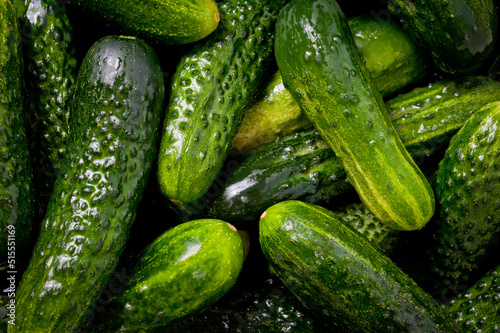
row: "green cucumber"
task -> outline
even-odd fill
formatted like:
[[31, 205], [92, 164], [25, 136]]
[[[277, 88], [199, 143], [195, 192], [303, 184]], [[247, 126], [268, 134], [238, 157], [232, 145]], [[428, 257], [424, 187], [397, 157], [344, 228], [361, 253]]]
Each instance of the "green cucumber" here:
[[[416, 83], [428, 75], [430, 67], [426, 58], [421, 54], [420, 50], [398, 24], [384, 21], [368, 16], [359, 16], [348, 20], [350, 29], [353, 33], [355, 43], [365, 60], [365, 64], [377, 87], [384, 97], [392, 95], [405, 87]], [[244, 118], [232, 143], [233, 154], [241, 154], [257, 146], [271, 141], [280, 136], [290, 134], [312, 126], [288, 90], [286, 90], [282, 82], [281, 73], [277, 71], [261, 95], [258, 101], [245, 110]]]
[[500, 289], [500, 268], [498, 266], [488, 272], [464, 292], [447, 303], [442, 306], [449, 315], [459, 326], [463, 332], [500, 332], [500, 297], [499, 293]]
[[378, 250], [361, 234], [345, 224], [332, 212], [318, 206], [297, 201], [284, 201], [269, 208], [263, 213], [259, 223], [259, 237], [262, 249], [266, 257], [284, 283], [301, 301], [305, 305], [327, 325], [342, 332], [458, 332], [453, 322], [446, 317], [444, 312], [430, 295], [425, 292], [387, 257]]
[[102, 327], [107, 332], [146, 332], [169, 324], [191, 314], [200, 312], [211, 305], [222, 296], [235, 284], [243, 265], [245, 254], [243, 242], [237, 230], [226, 222], [213, 219], [200, 219], [181, 224], [165, 232], [139, 254], [131, 267], [127, 269], [131, 278], [124, 290], [106, 304], [102, 323], [96, 323], [97, 328]]
[[16, 295], [16, 325], [9, 326], [10, 332], [78, 331], [91, 311], [101, 291], [106, 285], [121, 255], [155, 156], [164, 94], [164, 83], [159, 61], [152, 48], [139, 38], [107, 36], [94, 43], [85, 56], [78, 75], [72, 109], [71, 138], [54, 189], [29, 266], [24, 274]]
[[[230, 221], [240, 228], [248, 228], [266, 208], [283, 200], [297, 199], [311, 203], [320, 204], [330, 198], [347, 192], [351, 187], [345, 180], [345, 172], [331, 149], [312, 129], [297, 134], [285, 136], [274, 142], [257, 147], [240, 160], [215, 198], [209, 204], [209, 215], [215, 217]], [[500, 83], [487, 77], [475, 76], [435, 82], [425, 87], [418, 88], [387, 101], [389, 116], [401, 140], [415, 161], [421, 166], [431, 156], [445, 149], [449, 141], [471, 115], [489, 102], [500, 100]]]
[[440, 163], [436, 178], [435, 190], [439, 214], [432, 226], [432, 242], [425, 253], [427, 265], [434, 275], [432, 289], [438, 295], [446, 293], [448, 285], [467, 285], [480, 277], [489, 269], [500, 248], [500, 216], [498, 212], [500, 194], [498, 165], [500, 161], [500, 142], [497, 137], [500, 133], [500, 102], [492, 102], [473, 114], [451, 141], [444, 158]]
[[425, 52], [431, 56], [436, 66], [447, 73], [456, 74], [469, 74], [480, 68], [491, 55], [496, 40], [498, 19], [497, 18], [495, 0], [425, 0], [421, 1], [385, 0], [389, 10], [400, 19], [406, 31]]
[[0, 156], [2, 156], [0, 163], [0, 262], [10, 264], [10, 270], [15, 270], [16, 260], [20, 261], [25, 251], [29, 250], [34, 213], [34, 189], [32, 183], [32, 171], [24, 120], [23, 105], [23, 60], [21, 50], [21, 31], [16, 12], [10, 0], [0, 1]]
[[89, 11], [100, 16], [109, 22], [115, 24], [121, 28], [124, 34], [136, 35], [154, 42], [159, 42], [163, 44], [184, 44], [198, 41], [208, 36], [218, 27], [220, 18], [217, 3], [213, 0], [145, 0], [75, 0], [76, 4]]
[[316, 0], [312, 2], [304, 0], [293, 0], [280, 13], [276, 26], [276, 39], [275, 46], [276, 58], [284, 83], [325, 141], [330, 145], [343, 165], [349, 181], [370, 211], [385, 224], [398, 230], [414, 230], [423, 227], [434, 214], [434, 196], [431, 187], [403, 145], [391, 123], [382, 98], [367, 70], [355, 44], [345, 16], [336, 1]]
[[32, 154], [33, 168], [36, 168], [35, 183], [37, 187], [37, 199], [43, 201], [40, 208], [42, 217], [51, 193], [65, 151], [69, 136], [69, 102], [73, 93], [72, 89], [77, 75], [76, 70], [77, 62], [72, 45], [72, 26], [68, 19], [65, 6], [56, 0], [17, 0], [21, 3], [24, 2], [25, 10], [21, 12], [23, 28], [26, 88], [26, 107], [28, 122], [30, 126], [29, 134]]
[[251, 102], [267, 73], [273, 59], [273, 36], [275, 20], [285, 1], [229, 0], [220, 4], [220, 8], [222, 23], [218, 31], [187, 54], [183, 56], [172, 79], [172, 89], [169, 106], [166, 114], [158, 162], [158, 178], [161, 190], [168, 199], [181, 204], [189, 204], [202, 197], [209, 188], [219, 173], [228, 154], [231, 143], [241, 119], [244, 108]]

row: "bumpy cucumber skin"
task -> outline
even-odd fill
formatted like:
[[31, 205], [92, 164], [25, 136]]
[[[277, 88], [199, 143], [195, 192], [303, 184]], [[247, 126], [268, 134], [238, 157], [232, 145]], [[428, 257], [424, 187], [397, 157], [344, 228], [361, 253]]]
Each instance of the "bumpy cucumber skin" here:
[[24, 4], [25, 10], [20, 13], [23, 27], [24, 55], [25, 59], [26, 97], [25, 104], [30, 131], [29, 135], [33, 164], [36, 169], [35, 182], [37, 186], [37, 199], [43, 201], [40, 206], [42, 217], [59, 170], [69, 137], [69, 120], [70, 116], [69, 103], [73, 93], [72, 89], [76, 78], [77, 62], [72, 44], [72, 26], [67, 18], [65, 6], [56, 0], [26, 0]]
[[445, 147], [451, 138], [463, 125], [472, 114], [488, 103], [500, 100], [500, 83], [484, 76], [471, 76], [448, 80], [443, 80], [430, 84], [426, 87], [416, 88], [410, 92], [398, 96], [386, 102], [392, 123], [403, 143], [415, 161], [418, 161]]
[[182, 58], [172, 79], [172, 91], [164, 125], [159, 156], [158, 178], [161, 190], [168, 199], [185, 204], [191, 203], [203, 196], [215, 179], [221, 169], [230, 149], [231, 142], [241, 121], [242, 112], [255, 95], [272, 63], [273, 38], [274, 26], [279, 10], [283, 7], [284, 0], [248, 1], [230, 0], [220, 5], [221, 18], [222, 22], [220, 28], [207, 40], [199, 44]]
[[205, 309], [221, 297], [235, 284], [243, 265], [245, 253], [243, 242], [237, 230], [224, 221], [212, 219], [200, 219], [181, 224], [165, 232], [142, 251], [130, 269], [131, 280], [125, 289], [108, 305], [110, 322], [102, 325], [106, 332], [116, 331], [125, 332], [147, 332], [166, 325], [186, 316]]
[[[15, 9], [10, 0], [0, 2], [0, 154], [1, 158], [0, 169], [0, 262], [5, 263], [8, 258], [9, 248], [15, 248], [15, 255], [18, 262], [29, 245], [34, 213], [34, 189], [32, 183], [32, 170], [26, 135], [23, 108], [23, 60], [21, 50], [21, 32]], [[15, 235], [15, 247], [9, 237], [9, 231]]]
[[456, 326], [446, 316], [438, 304], [401, 270], [358, 232], [344, 224], [335, 214], [323, 208], [298, 201], [284, 201], [267, 209], [263, 214], [259, 223], [259, 237], [263, 252], [284, 283], [299, 299], [328, 325], [341, 331], [347, 332], [457, 332]]
[[[359, 16], [348, 20], [349, 26], [354, 36], [354, 40], [377, 87], [384, 97], [391, 95], [399, 91], [404, 87], [417, 82], [427, 76], [429, 71], [429, 60], [422, 55], [420, 51], [398, 24], [391, 22], [384, 22], [368, 16]], [[245, 112], [242, 123], [232, 143], [233, 154], [242, 154], [259, 145], [270, 142], [278, 137], [306, 129], [312, 126], [288, 90], [284, 87], [280, 72], [277, 71], [256, 103], [250, 106]]]
[[438, 68], [450, 74], [470, 74], [482, 66], [492, 53], [496, 38], [498, 19], [494, 0], [450, 0], [446, 1], [438, 0], [408, 1], [404, 0], [385, 0], [390, 11], [400, 18], [404, 28], [420, 47], [422, 47], [425, 53], [430, 55]]
[[500, 326], [499, 316], [500, 310], [500, 267], [496, 267], [495, 269], [491, 270], [464, 292], [449, 302], [443, 305], [444, 309], [449, 315], [459, 326], [463, 332], [500, 332]]
[[349, 181], [356, 190], [361, 199], [375, 216], [388, 226], [402, 230], [413, 230], [421, 228], [427, 223], [434, 213], [434, 196], [430, 185], [409, 155], [391, 124], [381, 96], [372, 80], [356, 47], [345, 17], [336, 1], [317, 0], [312, 2], [304, 0], [294, 0], [281, 11], [277, 22], [275, 47], [277, 63], [282, 74], [284, 83], [325, 141], [330, 145], [343, 165]]
[[101, 16], [106, 20], [119, 25], [123, 30], [125, 34], [137, 35], [151, 42], [158, 42], [164, 44], [184, 44], [198, 41], [211, 34], [219, 26], [219, 13], [217, 5], [214, 0], [130, 0], [126, 1], [120, 0], [76, 0], [77, 4]]
[[346, 181], [345, 173], [341, 164], [325, 141], [323, 141], [316, 130], [310, 130], [293, 135], [287, 136], [273, 143], [261, 147], [262, 151], [258, 150], [244, 158], [232, 174], [223, 190], [210, 205], [208, 215], [230, 221], [239, 228], [245, 229], [251, 226], [267, 208], [280, 201], [293, 199], [306, 201], [314, 203], [321, 202], [340, 194], [352, 190], [352, 186]]
[[76, 85], [72, 109], [71, 138], [54, 189], [32, 258], [19, 286], [16, 302], [16, 326], [9, 326], [10, 332], [77, 331], [91, 311], [101, 291], [106, 285], [117, 263], [122, 252], [155, 156], [164, 92], [163, 78], [159, 62], [153, 50], [142, 39], [108, 36], [98, 41], [91, 47], [82, 63]]
[[433, 287], [438, 294], [446, 288], [447, 283], [453, 285], [466, 285], [482, 275], [491, 267], [491, 258], [495, 258], [500, 248], [499, 235], [500, 227], [498, 209], [500, 205], [499, 172], [498, 164], [500, 160], [500, 141], [498, 140], [500, 123], [500, 102], [492, 102], [473, 114], [451, 141], [444, 158], [440, 163], [436, 178], [436, 198], [439, 203], [439, 215], [432, 225], [433, 242], [427, 250], [428, 265], [436, 276]]

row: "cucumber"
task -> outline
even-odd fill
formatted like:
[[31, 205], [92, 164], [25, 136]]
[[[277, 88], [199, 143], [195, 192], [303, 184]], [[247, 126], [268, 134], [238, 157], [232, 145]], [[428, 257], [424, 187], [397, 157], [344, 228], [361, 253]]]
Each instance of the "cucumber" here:
[[218, 27], [220, 18], [217, 3], [213, 0], [145, 0], [75, 0], [76, 4], [109, 22], [118, 26], [124, 34], [136, 35], [146, 39], [151, 42], [158, 42], [164, 44], [183, 44], [195, 42], [208, 36]]
[[489, 58], [493, 50], [496, 39], [498, 23], [495, 0], [449, 0], [445, 1], [437, 0], [410, 1], [400, 0], [384, 0], [388, 7], [389, 11], [399, 18], [405, 30], [425, 52], [431, 56], [436, 66], [443, 71], [452, 74], [469, 74], [480, 68]]
[[72, 43], [72, 26], [68, 19], [65, 6], [54, 0], [17, 0], [18, 4], [23, 4], [25, 9], [20, 12], [23, 28], [24, 53], [25, 63], [26, 93], [26, 108], [29, 127], [30, 147], [32, 154], [33, 166], [37, 171], [34, 181], [37, 187], [37, 198], [39, 202], [40, 215], [43, 217], [46, 206], [53, 188], [69, 138], [69, 103], [73, 93], [72, 89], [76, 78], [77, 61]]
[[71, 138], [47, 210], [33, 256], [17, 290], [16, 307], [16, 325], [9, 326], [10, 332], [77, 331], [90, 314], [100, 292], [106, 286], [121, 255], [155, 156], [164, 94], [164, 82], [159, 62], [152, 48], [143, 41], [133, 37], [107, 36], [94, 43], [85, 56], [78, 75], [72, 109]]
[[468, 285], [483, 275], [487, 270], [492, 268], [492, 260], [500, 248], [500, 216], [498, 212], [500, 191], [497, 165], [500, 161], [500, 142], [497, 138], [500, 133], [497, 128], [500, 124], [500, 102], [492, 102], [473, 114], [451, 141], [444, 159], [440, 162], [436, 178], [435, 190], [439, 214], [432, 226], [432, 242], [424, 255], [428, 258], [427, 265], [434, 275], [432, 289], [437, 295], [447, 294], [448, 286]]
[[181, 224], [165, 232], [142, 251], [127, 270], [131, 278], [124, 291], [111, 299], [104, 309], [103, 323], [96, 323], [98, 327], [105, 328], [105, 332], [148, 332], [156, 328], [162, 327], [191, 314], [200, 312], [211, 305], [222, 296], [235, 284], [243, 265], [245, 254], [243, 242], [236, 229], [224, 221], [212, 219], [200, 219]]
[[25, 127], [23, 108], [23, 60], [21, 50], [21, 31], [15, 10], [10, 0], [0, 1], [0, 154], [2, 158], [0, 164], [0, 260], [2, 264], [8, 263], [11, 271], [16, 271], [16, 260], [20, 261], [30, 245], [31, 232], [34, 216], [34, 190], [32, 182], [32, 172]]
[[[338, 159], [326, 143], [312, 129], [292, 135], [285, 136], [276, 141], [256, 148], [238, 161], [236, 166], [225, 184], [219, 188], [218, 195], [208, 204], [208, 215], [227, 220], [241, 228], [249, 228], [265, 209], [282, 200], [297, 199], [311, 203], [320, 204], [333, 197], [337, 198], [353, 188], [345, 180], [345, 174]], [[431, 155], [435, 155], [445, 149], [451, 138], [474, 112], [490, 102], [500, 100], [500, 83], [484, 76], [471, 76], [452, 80], [442, 80], [424, 87], [417, 88], [387, 101], [386, 105], [389, 110], [389, 116], [401, 140], [415, 161], [419, 166], [424, 165]]]
[[500, 268], [498, 266], [488, 272], [464, 292], [444, 305], [443, 306], [445, 310], [449, 315], [459, 326], [463, 332], [500, 332], [500, 322], [499, 318], [500, 308], [499, 296], [500, 286]]
[[167, 198], [180, 204], [189, 204], [202, 197], [209, 188], [219, 173], [228, 154], [231, 143], [241, 119], [244, 108], [251, 102], [264, 79], [272, 62], [273, 33], [276, 18], [285, 1], [229, 0], [220, 4], [221, 17], [222, 23], [217, 32], [183, 56], [172, 79], [172, 90], [163, 130], [158, 163], [158, 179], [161, 190]]
[[431, 187], [403, 145], [391, 123], [381, 96], [367, 70], [357, 49], [345, 17], [336, 1], [316, 0], [312, 2], [304, 0], [293, 0], [280, 13], [276, 26], [276, 36], [275, 49], [278, 66], [282, 74], [284, 83], [325, 141], [330, 145], [341, 162], [349, 180], [368, 209], [383, 223], [393, 228], [401, 230], [413, 230], [421, 228], [427, 223], [434, 213], [434, 197]]
[[[355, 43], [365, 60], [365, 64], [377, 87], [384, 97], [390, 96], [404, 88], [421, 80], [429, 74], [429, 62], [399, 25], [393, 22], [386, 22], [371, 16], [364, 15], [349, 19], [348, 23], [353, 35]], [[290, 134], [312, 126], [288, 90], [286, 90], [282, 82], [281, 73], [277, 71], [260, 96], [258, 101], [245, 110], [243, 121], [232, 143], [233, 154], [243, 154], [250, 149], [273, 140], [280, 136]]]
[[332, 328], [344, 332], [458, 332], [453, 322], [446, 317], [444, 312], [430, 295], [426, 293], [387, 257], [378, 250], [361, 234], [345, 224], [331, 211], [314, 205], [292, 200], [279, 203], [269, 208], [263, 213], [259, 223], [259, 238], [263, 252], [285, 285], [316, 315]]

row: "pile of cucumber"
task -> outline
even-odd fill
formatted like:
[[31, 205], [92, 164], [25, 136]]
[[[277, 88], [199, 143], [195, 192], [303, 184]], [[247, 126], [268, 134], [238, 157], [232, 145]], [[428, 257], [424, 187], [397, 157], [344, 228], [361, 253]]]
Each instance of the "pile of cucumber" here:
[[500, 332], [500, 171], [500, 106], [498, 10], [494, 0], [351, 1], [339, 0], [0, 0], [0, 310], [0, 332]]

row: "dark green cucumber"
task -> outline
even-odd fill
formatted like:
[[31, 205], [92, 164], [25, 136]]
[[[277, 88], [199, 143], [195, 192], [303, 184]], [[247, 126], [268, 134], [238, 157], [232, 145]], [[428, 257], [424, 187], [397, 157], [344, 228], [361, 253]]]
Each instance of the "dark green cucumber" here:
[[401, 230], [414, 230], [423, 227], [434, 214], [434, 197], [431, 187], [403, 145], [391, 123], [380, 93], [374, 83], [355, 44], [345, 16], [336, 1], [316, 0], [312, 2], [304, 0], [293, 0], [280, 13], [276, 27], [276, 40], [275, 44], [276, 58], [284, 83], [325, 141], [329, 144], [343, 165], [348, 179], [371, 212], [386, 225]]
[[[230, 221], [241, 228], [246, 228], [255, 221], [266, 208], [282, 200], [297, 199], [308, 202], [318, 204], [331, 197], [346, 193], [351, 187], [345, 182], [345, 173], [340, 167], [340, 163], [330, 148], [312, 129], [303, 133], [286, 136], [274, 142], [258, 147], [241, 159], [216, 197], [209, 205], [209, 215]], [[389, 116], [401, 140], [415, 161], [422, 165], [432, 155], [443, 150], [451, 138], [472, 114], [489, 102], [500, 100], [500, 83], [486, 77], [477, 76], [439, 81], [422, 88], [418, 88], [387, 101]]]
[[251, 102], [267, 73], [272, 61], [274, 23], [285, 0], [248, 1], [238, 0], [229, 0], [220, 4], [221, 17], [222, 23], [218, 31], [183, 57], [172, 80], [172, 90], [164, 126], [159, 157], [158, 177], [161, 190], [169, 199], [182, 204], [192, 203], [199, 198], [207, 191], [221, 169], [229, 151], [231, 143], [241, 119], [244, 108]]
[[437, 67], [446, 72], [453, 74], [470, 74], [482, 66], [492, 53], [497, 33], [497, 17], [495, 0], [429, 0], [417, 1], [395, 0], [385, 0], [389, 10], [400, 19], [406, 31], [425, 52], [431, 56]]
[[54, 189], [32, 258], [18, 288], [16, 302], [16, 326], [9, 326], [10, 332], [75, 332], [80, 328], [112, 274], [121, 255], [155, 156], [164, 94], [164, 82], [159, 62], [152, 48], [143, 41], [136, 38], [107, 36], [94, 43], [86, 55], [79, 71], [72, 108], [71, 137]]
[[[428, 75], [429, 66], [427, 58], [422, 55], [420, 50], [398, 24], [384, 21], [370, 16], [359, 16], [348, 20], [349, 26], [354, 36], [354, 40], [365, 61], [366, 66], [382, 95], [386, 97], [399, 91], [408, 85], [416, 83]], [[257, 101], [245, 111], [243, 121], [232, 143], [232, 152], [241, 154], [250, 149], [273, 140], [280, 136], [290, 134], [312, 126], [288, 90], [284, 87], [280, 73], [278, 70]]]
[[285, 201], [266, 209], [259, 222], [259, 237], [263, 252], [286, 286], [315, 314], [331, 327], [343, 332], [454, 332], [458, 331], [452, 321], [448, 319], [437, 303], [387, 257], [378, 250], [361, 234], [345, 224], [332, 212], [320, 207], [298, 201]]
[[30, 146], [32, 153], [33, 166], [38, 172], [34, 175], [38, 193], [37, 198], [43, 201], [40, 208], [42, 215], [50, 196], [65, 151], [69, 136], [69, 101], [73, 94], [72, 88], [76, 79], [76, 72], [77, 62], [72, 45], [72, 26], [67, 18], [65, 6], [56, 0], [17, 0], [24, 5], [25, 10], [20, 13], [22, 17], [25, 65], [26, 91], [26, 99], [25, 103], [29, 127]]
[[500, 134], [500, 102], [492, 102], [473, 114], [451, 141], [444, 159], [440, 162], [436, 179], [435, 191], [439, 206], [439, 215], [432, 225], [432, 243], [428, 248], [426, 255], [428, 266], [435, 275], [433, 287], [437, 295], [445, 294], [449, 285], [467, 285], [484, 274], [488, 269], [493, 268], [491, 259], [496, 258], [500, 247], [500, 216], [497, 211], [500, 204], [500, 174], [498, 166], [500, 161], [500, 142], [497, 138]]
[[21, 31], [15, 10], [10, 0], [0, 1], [0, 154], [1, 158], [0, 169], [0, 263], [8, 262], [11, 270], [15, 270], [16, 260], [20, 261], [24, 251], [29, 248], [32, 225], [34, 217], [34, 189], [32, 183], [31, 163], [26, 135], [23, 108], [23, 60], [21, 50]]
[[449, 302], [443, 305], [444, 309], [449, 315], [459, 326], [463, 332], [500, 332], [500, 267], [497, 266], [486, 274], [464, 292]]
[[128, 270], [131, 278], [124, 291], [112, 299], [104, 308], [103, 323], [96, 323], [97, 328], [102, 327], [107, 332], [148, 332], [154, 329], [165, 326], [186, 316], [204, 310], [225, 294], [235, 284], [243, 265], [245, 254], [243, 242], [237, 230], [226, 222], [213, 219], [201, 219], [183, 223], [165, 232], [141, 252]]
[[194, 42], [202, 39], [211, 34], [218, 26], [220, 18], [217, 3], [213, 0], [126, 0], [75, 0], [78, 5], [102, 17], [109, 22], [118, 25], [125, 34], [137, 35], [143, 38], [165, 44], [182, 44]]

